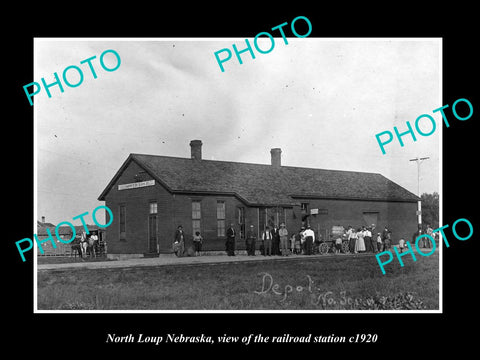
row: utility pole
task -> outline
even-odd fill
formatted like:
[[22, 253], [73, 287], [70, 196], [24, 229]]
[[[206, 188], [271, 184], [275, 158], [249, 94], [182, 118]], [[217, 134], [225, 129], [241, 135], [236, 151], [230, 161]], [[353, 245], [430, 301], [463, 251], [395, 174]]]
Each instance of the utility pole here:
[[[420, 164], [425, 160], [429, 159], [429, 157], [424, 157], [420, 158], [417, 156], [416, 158], [408, 160], [411, 161], [416, 161], [417, 163], [417, 195], [420, 199], [421, 196], [420, 191]], [[422, 223], [421, 208], [421, 200], [419, 200], [418, 203], [418, 209], [417, 213], [418, 219], [418, 223], [419, 227]]]

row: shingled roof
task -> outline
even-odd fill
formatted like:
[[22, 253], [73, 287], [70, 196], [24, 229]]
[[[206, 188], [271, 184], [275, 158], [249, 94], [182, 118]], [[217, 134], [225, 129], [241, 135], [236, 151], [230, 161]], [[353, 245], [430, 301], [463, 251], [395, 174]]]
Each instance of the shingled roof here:
[[105, 196], [118, 178], [131, 161], [135, 162], [168, 190], [173, 193], [233, 194], [248, 205], [267, 206], [282, 206], [299, 205], [299, 198], [313, 198], [413, 202], [419, 201], [417, 196], [380, 174], [361, 172], [319, 169], [285, 166], [276, 167], [271, 165], [195, 159], [139, 154], [131, 154], [99, 197], [98, 200], [105, 200]]

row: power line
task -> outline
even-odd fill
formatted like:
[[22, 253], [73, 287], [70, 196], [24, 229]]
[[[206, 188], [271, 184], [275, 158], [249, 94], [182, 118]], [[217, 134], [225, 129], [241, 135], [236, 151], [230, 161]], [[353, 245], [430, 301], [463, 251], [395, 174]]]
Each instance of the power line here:
[[420, 198], [420, 167], [421, 163], [425, 160], [430, 159], [430, 157], [423, 157], [419, 158], [418, 155], [416, 158], [408, 160], [417, 162], [417, 194]]
[[[416, 158], [408, 160], [411, 161], [415, 161], [417, 164], [417, 194], [419, 198], [421, 197], [420, 192], [420, 166], [423, 161], [430, 159], [429, 157], [421, 157], [421, 158], [417, 156]], [[421, 209], [421, 200], [419, 200], [418, 203], [418, 213], [417, 211], [418, 217], [418, 224], [420, 225], [422, 224]]]

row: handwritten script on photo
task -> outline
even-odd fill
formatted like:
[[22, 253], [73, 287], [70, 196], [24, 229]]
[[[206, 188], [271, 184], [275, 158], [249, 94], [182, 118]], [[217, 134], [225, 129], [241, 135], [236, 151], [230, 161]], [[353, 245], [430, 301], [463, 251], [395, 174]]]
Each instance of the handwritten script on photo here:
[[261, 291], [254, 291], [255, 294], [262, 295], [272, 294], [280, 297], [280, 302], [285, 302], [292, 294], [308, 293], [311, 297], [311, 303], [315, 306], [320, 306], [324, 308], [338, 306], [353, 306], [357, 302], [352, 298], [346, 296], [346, 291], [340, 291], [339, 297], [335, 297], [333, 291], [320, 291], [321, 289], [315, 286], [315, 284], [310, 275], [306, 275], [304, 283], [295, 285], [287, 284], [283, 286], [275, 282], [271, 274], [266, 272], [258, 274], [262, 276]]

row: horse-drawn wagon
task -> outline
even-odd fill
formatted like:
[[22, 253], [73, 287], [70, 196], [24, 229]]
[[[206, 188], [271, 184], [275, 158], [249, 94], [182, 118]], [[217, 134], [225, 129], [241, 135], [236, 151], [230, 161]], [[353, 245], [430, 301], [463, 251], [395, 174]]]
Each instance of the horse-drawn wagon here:
[[318, 241], [315, 247], [316, 252], [320, 254], [326, 254], [330, 252], [335, 253], [335, 243], [337, 239], [341, 238], [341, 253], [349, 253], [349, 243], [345, 233], [345, 228], [342, 226], [332, 226], [331, 230], [325, 229], [327, 230], [323, 231], [324, 235], [321, 233], [318, 234]]

